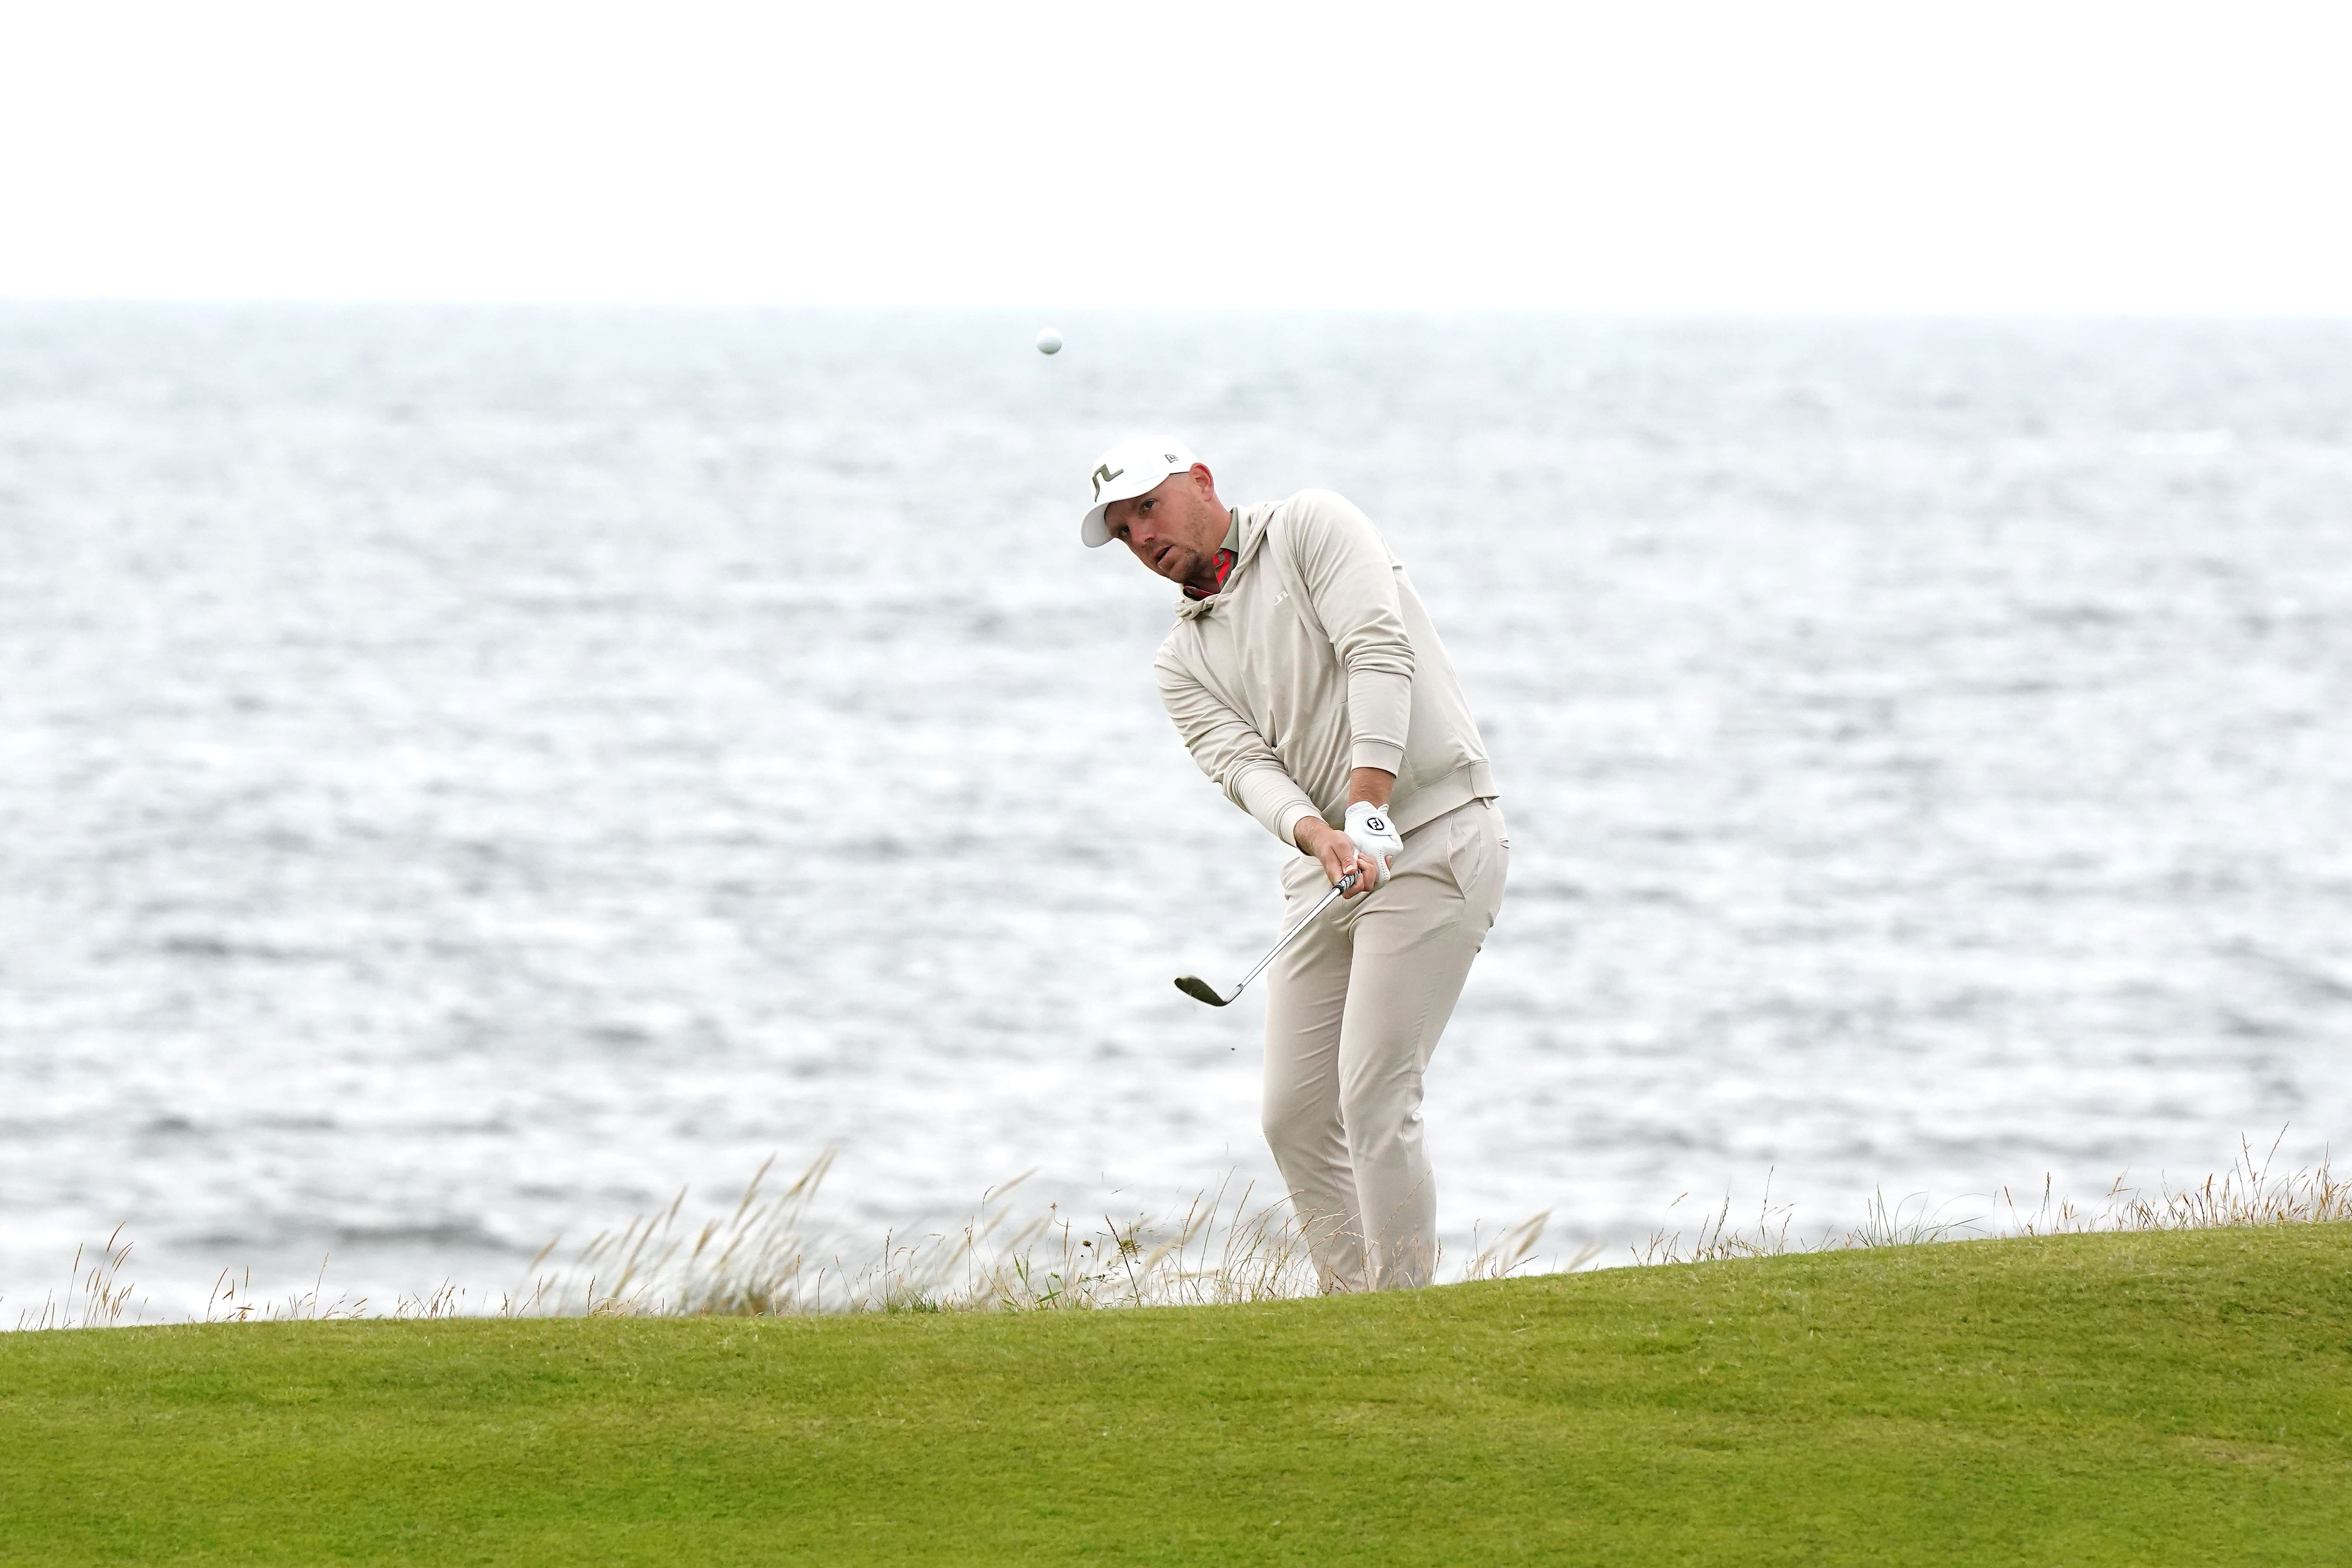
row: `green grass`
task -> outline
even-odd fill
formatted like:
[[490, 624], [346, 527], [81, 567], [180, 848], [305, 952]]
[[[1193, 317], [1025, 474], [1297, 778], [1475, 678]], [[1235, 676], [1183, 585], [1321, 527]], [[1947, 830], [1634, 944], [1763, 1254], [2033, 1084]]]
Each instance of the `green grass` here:
[[0, 1335], [0, 1559], [13, 1563], [1368, 1563], [2200, 1564], [2352, 1563], [2352, 1224], [1968, 1242], [1454, 1286], [1412, 1294], [1202, 1309], [795, 1319], [363, 1321]]

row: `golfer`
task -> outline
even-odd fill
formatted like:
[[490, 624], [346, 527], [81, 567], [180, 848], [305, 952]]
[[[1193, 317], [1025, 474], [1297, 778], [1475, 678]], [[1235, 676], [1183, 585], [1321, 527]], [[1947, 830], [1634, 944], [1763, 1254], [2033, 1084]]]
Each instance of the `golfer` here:
[[1264, 1126], [1328, 1292], [1413, 1287], [1430, 1282], [1435, 1261], [1435, 1194], [1421, 1116], [1423, 1073], [1502, 900], [1509, 847], [1486, 751], [1449, 658], [1403, 568], [1366, 515], [1338, 494], [1309, 489], [1281, 501], [1227, 509], [1208, 469], [1180, 442], [1147, 437], [1118, 445], [1095, 468], [1080, 538], [1090, 548], [1118, 541], [1146, 567], [1181, 586], [1177, 621], [1154, 661], [1162, 700], [1200, 768], [1297, 855], [1282, 872], [1287, 926], [1352, 870], [1360, 876], [1347, 900], [1283, 952], [1269, 973]]

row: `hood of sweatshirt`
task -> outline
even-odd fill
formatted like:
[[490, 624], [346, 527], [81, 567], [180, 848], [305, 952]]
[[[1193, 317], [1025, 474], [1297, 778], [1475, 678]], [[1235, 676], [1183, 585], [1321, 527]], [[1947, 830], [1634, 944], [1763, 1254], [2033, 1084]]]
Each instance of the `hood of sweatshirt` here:
[[1181, 592], [1176, 605], [1179, 619], [1195, 619], [1209, 616], [1228, 597], [1250, 566], [1266, 532], [1266, 522], [1274, 506], [1263, 503], [1233, 510], [1240, 537], [1235, 551], [1235, 560], [1217, 595], [1197, 600]]

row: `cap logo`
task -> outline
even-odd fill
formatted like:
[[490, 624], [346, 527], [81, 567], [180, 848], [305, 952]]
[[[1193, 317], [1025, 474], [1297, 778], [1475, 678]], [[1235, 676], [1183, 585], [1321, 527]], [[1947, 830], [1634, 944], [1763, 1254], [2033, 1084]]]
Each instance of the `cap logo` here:
[[1092, 477], [1094, 500], [1098, 500], [1102, 485], [1121, 477], [1125, 469], [1111, 469], [1107, 463], [1097, 467]]
[[1174, 464], [1179, 460], [1177, 454], [1171, 453], [1163, 454], [1163, 460], [1171, 464]]

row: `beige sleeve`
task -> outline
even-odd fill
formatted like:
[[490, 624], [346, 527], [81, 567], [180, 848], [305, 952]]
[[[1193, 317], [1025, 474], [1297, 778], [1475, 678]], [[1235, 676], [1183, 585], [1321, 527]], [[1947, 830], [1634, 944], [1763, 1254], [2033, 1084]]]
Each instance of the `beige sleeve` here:
[[1414, 655], [1404, 623], [1391, 552], [1369, 519], [1351, 503], [1331, 491], [1307, 490], [1294, 498], [1284, 540], [1315, 614], [1346, 669], [1351, 765], [1400, 773], [1410, 725]]
[[1250, 723], [1208, 690], [1174, 656], [1163, 650], [1154, 664], [1163, 704], [1197, 765], [1235, 804], [1257, 820], [1286, 846], [1297, 848], [1293, 835], [1299, 820], [1320, 813]]

